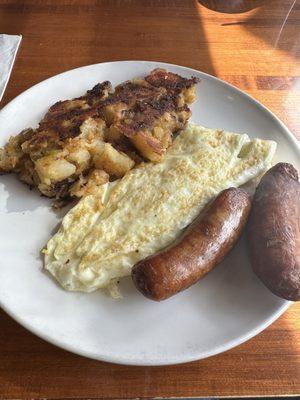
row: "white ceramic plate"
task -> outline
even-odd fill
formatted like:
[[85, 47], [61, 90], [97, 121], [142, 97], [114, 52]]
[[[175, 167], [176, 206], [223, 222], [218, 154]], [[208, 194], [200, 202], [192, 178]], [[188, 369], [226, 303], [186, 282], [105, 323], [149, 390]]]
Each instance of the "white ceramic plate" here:
[[[62, 289], [42, 271], [42, 260], [39, 252], [56, 228], [65, 210], [58, 215], [51, 210], [49, 200], [40, 196], [12, 176], [0, 176], [0, 304], [7, 313], [32, 332], [57, 346], [91, 358], [124, 364], [147, 365], [158, 365], [180, 363], [203, 358], [225, 351], [249, 339], [264, 329], [281, 315], [287, 308], [289, 303], [271, 294], [258, 280], [250, 269], [243, 239], [223, 263], [198, 284], [166, 301], [158, 303], [146, 299], [137, 292], [129, 278], [122, 281], [121, 288], [125, 298], [121, 301], [112, 300], [99, 290], [91, 294], [69, 293]], [[98, 82], [109, 80], [114, 84], [149, 73], [153, 68], [162, 67], [185, 76], [195, 75], [202, 80], [198, 86], [197, 101], [193, 106], [193, 121], [205, 126], [246, 133], [250, 136], [276, 140], [278, 144], [277, 161], [289, 161], [299, 169], [299, 148], [296, 141], [282, 123], [264, 107], [241, 91], [213, 77], [197, 71], [178, 66], [153, 62], [127, 61], [92, 65], [69, 71], [44, 81], [21, 94], [0, 112], [0, 146], [4, 144], [10, 135], [16, 134], [24, 128], [36, 125], [51, 104], [59, 100], [79, 96]]]

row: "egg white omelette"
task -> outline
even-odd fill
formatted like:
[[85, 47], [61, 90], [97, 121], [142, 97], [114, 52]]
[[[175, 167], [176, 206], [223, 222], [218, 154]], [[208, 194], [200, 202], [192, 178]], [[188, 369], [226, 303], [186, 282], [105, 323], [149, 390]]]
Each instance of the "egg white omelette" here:
[[201, 211], [205, 205], [224, 189], [230, 187], [237, 187], [260, 175], [269, 168], [276, 149], [276, 142], [257, 139], [251, 140], [247, 135], [209, 129], [191, 124], [174, 140], [163, 161], [157, 164], [144, 163], [129, 172], [120, 180], [103, 185], [97, 194], [86, 196], [64, 217], [60, 229], [49, 241], [45, 250], [45, 267], [66, 290], [90, 292], [100, 288], [108, 288], [112, 296], [117, 297], [116, 283], [119, 278], [129, 275], [134, 264], [140, 260], [159, 251], [173, 242]]

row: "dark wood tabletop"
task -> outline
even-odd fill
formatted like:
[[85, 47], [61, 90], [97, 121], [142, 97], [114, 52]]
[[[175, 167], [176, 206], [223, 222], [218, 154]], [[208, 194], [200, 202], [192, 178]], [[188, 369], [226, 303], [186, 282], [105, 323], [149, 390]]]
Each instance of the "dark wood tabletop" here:
[[[225, 11], [242, 11], [258, 5], [250, 11], [239, 13], [220, 13], [207, 8], [194, 0], [98, 0], [26, 1], [0, 0], [0, 33], [23, 34], [23, 39], [1, 107], [23, 91], [38, 82], [58, 73], [84, 65], [115, 60], [157, 60], [191, 67], [219, 77], [237, 86], [259, 100], [279, 117], [296, 137], [300, 137], [300, 2], [291, 0], [240, 1], [246, 8], [229, 8]], [[123, 398], [229, 396], [280, 395], [295, 395], [300, 393], [300, 304], [293, 304], [289, 310], [266, 330], [251, 340], [225, 353], [203, 360], [176, 366], [154, 367], [129, 367], [93, 361], [64, 351], [37, 338], [0, 311], [0, 398]], [[220, 7], [221, 1], [204, 1], [211, 8]]]

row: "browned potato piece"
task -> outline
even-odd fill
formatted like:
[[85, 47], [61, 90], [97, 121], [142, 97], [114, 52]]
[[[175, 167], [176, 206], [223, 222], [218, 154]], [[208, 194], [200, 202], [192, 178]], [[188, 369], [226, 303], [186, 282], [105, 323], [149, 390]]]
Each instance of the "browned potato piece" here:
[[114, 143], [118, 143], [118, 144], [126, 141], [126, 140], [122, 134], [122, 132], [115, 126], [113, 125], [105, 131], [105, 140], [108, 142]]
[[30, 158], [28, 157], [30, 156], [24, 156], [20, 162], [20, 167], [18, 175], [19, 179], [29, 185], [32, 186], [39, 183], [39, 179], [37, 173], [36, 173], [34, 164]]
[[79, 180], [74, 183], [71, 187], [69, 192], [72, 197], [80, 197], [93, 194], [97, 192], [99, 186], [103, 185], [109, 181], [109, 175], [105, 171], [96, 169], [89, 174], [85, 177], [80, 176]]
[[54, 182], [62, 181], [67, 178], [74, 174], [76, 170], [76, 166], [68, 161], [64, 158], [64, 152], [53, 152], [53, 154], [48, 155], [44, 157], [38, 159], [35, 163], [35, 169], [40, 179], [41, 183], [49, 185]]
[[105, 170], [108, 174], [113, 175], [120, 177], [124, 176], [127, 171], [131, 169], [134, 165], [134, 161], [128, 156], [124, 153], [117, 150], [109, 143], [105, 143], [103, 153], [94, 156], [94, 164], [96, 168]]
[[275, 294], [283, 298], [294, 301], [300, 301], [300, 184], [298, 180], [298, 174], [296, 170], [291, 164], [285, 163], [279, 163], [269, 170], [263, 177], [256, 191], [250, 216], [247, 229], [250, 252], [251, 262], [253, 269], [257, 275], [268, 288]]
[[160, 141], [152, 136], [147, 132], [143, 132], [141, 131], [136, 134], [130, 138], [131, 141], [138, 150], [143, 157], [149, 160], [154, 162], [158, 162], [161, 161], [166, 150], [162, 148], [161, 145]]
[[22, 144], [33, 136], [34, 132], [32, 129], [26, 129], [17, 135], [13, 137], [10, 137], [7, 143], [4, 148], [0, 148], [0, 173], [6, 173], [15, 170], [18, 172], [22, 158], [24, 154], [22, 150]]

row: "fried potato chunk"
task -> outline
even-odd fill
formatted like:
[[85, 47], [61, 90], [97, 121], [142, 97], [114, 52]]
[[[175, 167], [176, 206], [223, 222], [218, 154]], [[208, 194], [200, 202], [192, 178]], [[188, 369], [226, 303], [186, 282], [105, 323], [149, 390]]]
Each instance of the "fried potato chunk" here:
[[76, 171], [76, 166], [68, 161], [64, 158], [64, 152], [55, 152], [54, 153], [40, 158], [36, 161], [35, 165], [35, 169], [40, 179], [41, 183], [48, 185], [52, 182], [56, 182], [61, 181], [73, 175]]
[[122, 152], [117, 150], [109, 143], [104, 143], [104, 149], [102, 153], [94, 156], [94, 164], [97, 168], [101, 168], [109, 174], [117, 177], [121, 177], [134, 166], [134, 162], [129, 156]]
[[70, 195], [73, 197], [83, 197], [87, 195], [95, 194], [100, 186], [109, 181], [109, 175], [105, 171], [97, 169], [93, 169], [86, 177], [80, 176], [79, 179], [70, 187]]
[[22, 144], [29, 139], [34, 135], [34, 131], [31, 129], [25, 129], [16, 136], [10, 137], [7, 143], [4, 148], [0, 148], [0, 173], [5, 173], [10, 172], [16, 170], [17, 172], [20, 167], [20, 164], [22, 164], [22, 160], [24, 157], [24, 153], [22, 149]]

